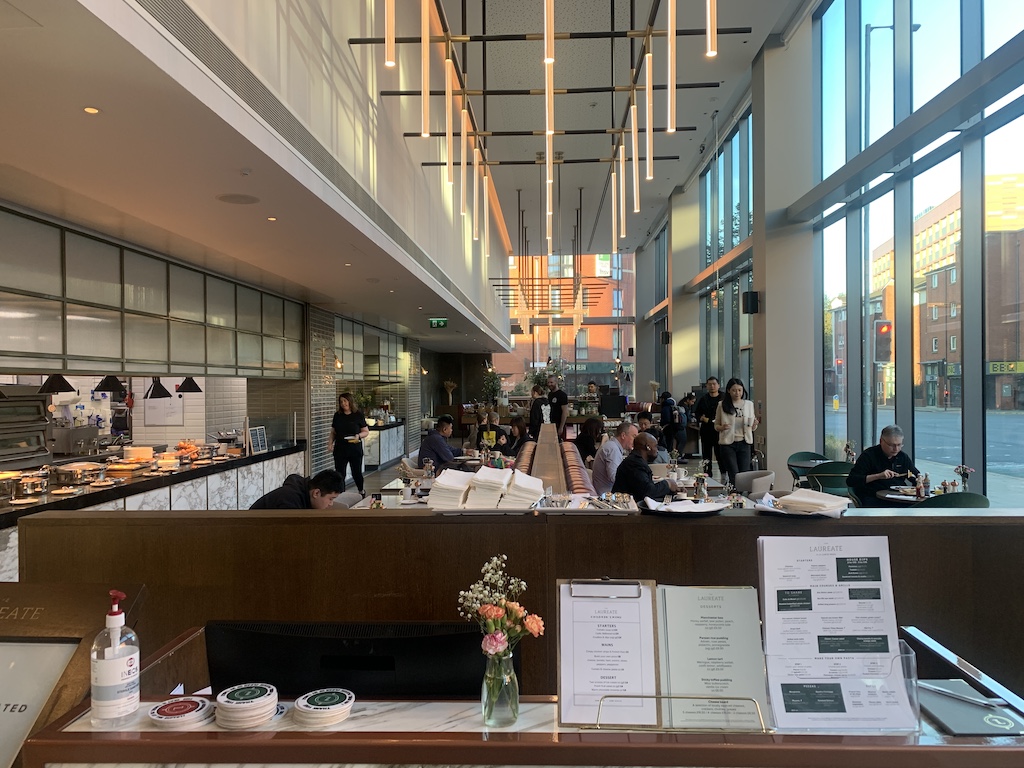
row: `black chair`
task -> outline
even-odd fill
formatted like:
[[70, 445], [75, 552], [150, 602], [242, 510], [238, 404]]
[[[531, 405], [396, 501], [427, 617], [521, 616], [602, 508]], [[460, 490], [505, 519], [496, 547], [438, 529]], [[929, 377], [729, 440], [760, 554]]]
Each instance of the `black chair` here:
[[797, 467], [793, 466], [793, 462], [811, 461], [816, 460], [823, 462], [828, 461], [828, 457], [818, 453], [810, 451], [800, 451], [790, 455], [787, 461], [788, 468], [793, 478], [793, 488], [800, 487], [808, 487], [806, 480], [806, 475], [810, 468], [804, 467]]
[[806, 471], [806, 479], [811, 489], [840, 496], [847, 497], [851, 495], [846, 480], [853, 467], [852, 463], [840, 461], [827, 461]]
[[913, 509], [928, 508], [990, 508], [990, 500], [982, 494], [970, 492], [962, 492], [960, 493], [947, 493], [930, 496], [909, 506]]

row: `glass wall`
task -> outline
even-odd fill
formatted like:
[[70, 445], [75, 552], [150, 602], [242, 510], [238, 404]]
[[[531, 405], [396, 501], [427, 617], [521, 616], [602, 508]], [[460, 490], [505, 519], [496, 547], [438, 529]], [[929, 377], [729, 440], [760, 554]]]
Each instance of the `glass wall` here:
[[820, 99], [822, 124], [822, 178], [826, 178], [841, 167], [846, 160], [845, 79], [846, 75], [845, 66], [846, 61], [845, 28], [844, 24], [846, 0], [835, 0], [821, 18], [821, 40], [822, 74]]
[[846, 277], [846, 219], [841, 219], [824, 230], [823, 235], [824, 290], [823, 311], [823, 325], [824, 331], [823, 360], [825, 455], [837, 460], [843, 459], [843, 447], [849, 438], [857, 439], [849, 434], [847, 424], [848, 402], [848, 385], [847, 362], [849, 335]]

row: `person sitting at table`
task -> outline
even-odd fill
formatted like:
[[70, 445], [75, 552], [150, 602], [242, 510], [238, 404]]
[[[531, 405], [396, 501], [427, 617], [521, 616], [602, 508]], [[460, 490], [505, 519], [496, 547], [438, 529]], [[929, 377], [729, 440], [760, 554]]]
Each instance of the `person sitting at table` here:
[[616, 428], [614, 439], [607, 440], [596, 454], [592, 470], [592, 478], [595, 490], [599, 494], [610, 492], [614, 484], [618, 467], [623, 460], [627, 452], [632, 450], [638, 431], [637, 426], [631, 422], [623, 421]]
[[478, 428], [478, 438], [476, 446], [478, 450], [486, 450], [484, 445], [485, 441], [489, 441], [490, 450], [497, 450], [502, 451], [504, 447], [508, 443], [507, 434], [504, 429], [500, 426], [500, 416], [497, 411], [492, 411], [486, 414], [483, 425]]
[[637, 422], [640, 432], [649, 434], [655, 439], [658, 451], [658, 455], [656, 463], [668, 463], [670, 459], [664, 440], [664, 434], [660, 427], [653, 423], [653, 414], [649, 411], [642, 411], [637, 414]]
[[676, 482], [668, 479], [655, 482], [650, 464], [658, 455], [658, 445], [653, 435], [643, 432], [638, 434], [634, 440], [633, 449], [618, 466], [612, 491], [616, 493], [627, 493], [638, 503], [647, 496], [660, 501], [663, 497], [676, 493], [678, 489]]
[[345, 481], [338, 471], [329, 469], [321, 472], [309, 479], [297, 474], [287, 476], [282, 486], [262, 496], [251, 505], [249, 509], [326, 509], [332, 506], [337, 496], [345, 490]]
[[521, 416], [514, 416], [510, 421], [509, 436], [507, 440], [499, 449], [505, 456], [516, 457], [522, 445], [530, 439], [525, 419]]
[[902, 451], [904, 440], [904, 433], [898, 425], [893, 424], [882, 429], [879, 444], [865, 449], [858, 458], [847, 478], [847, 485], [856, 497], [860, 506], [871, 507], [901, 506], [896, 502], [877, 497], [878, 492], [889, 490], [892, 485], [905, 485], [909, 474], [916, 480], [919, 472], [909, 455]]
[[422, 468], [426, 459], [432, 459], [436, 471], [440, 471], [444, 467], [453, 463], [455, 458], [461, 456], [463, 452], [458, 448], [453, 448], [449, 445], [448, 440], [452, 434], [454, 426], [454, 419], [448, 415], [443, 415], [438, 418], [434, 429], [429, 431], [421, 444], [418, 456], [418, 467]]
[[604, 434], [604, 427], [602, 419], [594, 417], [590, 417], [585, 421], [580, 430], [579, 434], [574, 441], [584, 462], [595, 457], [600, 446], [602, 438]]

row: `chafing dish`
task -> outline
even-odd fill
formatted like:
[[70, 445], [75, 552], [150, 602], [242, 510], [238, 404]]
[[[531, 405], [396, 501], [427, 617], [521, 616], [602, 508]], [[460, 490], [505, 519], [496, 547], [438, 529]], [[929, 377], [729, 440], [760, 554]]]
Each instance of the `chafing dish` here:
[[43, 470], [22, 473], [18, 480], [15, 496], [20, 497], [34, 496], [42, 494], [46, 492], [48, 487], [48, 471]]
[[60, 486], [73, 485], [85, 485], [105, 478], [107, 465], [95, 462], [76, 462], [68, 464], [51, 467], [51, 476], [55, 484]]
[[14, 496], [20, 476], [20, 472], [14, 471], [4, 471], [0, 473], [0, 499], [9, 499]]

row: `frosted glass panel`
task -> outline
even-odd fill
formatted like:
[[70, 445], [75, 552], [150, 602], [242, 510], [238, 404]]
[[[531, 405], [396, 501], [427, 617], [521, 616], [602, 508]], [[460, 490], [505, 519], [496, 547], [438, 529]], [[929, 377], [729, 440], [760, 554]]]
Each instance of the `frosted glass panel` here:
[[52, 358], [35, 358], [13, 357], [4, 356], [0, 355], [0, 368], [25, 373], [37, 371], [44, 373], [51, 372], [55, 369], [60, 369], [63, 365], [62, 359]]
[[11, 214], [0, 211], [0, 268], [3, 274], [3, 283], [6, 288], [25, 290], [58, 296], [62, 295], [60, 244], [60, 229]]
[[275, 336], [284, 336], [283, 299], [265, 294], [263, 296], [263, 325], [262, 330], [264, 334]]
[[208, 362], [210, 365], [233, 366], [236, 362], [235, 339], [236, 333], [230, 330], [215, 328], [206, 328]]
[[205, 317], [204, 294], [204, 277], [201, 273], [179, 267], [171, 264], [169, 268], [170, 282], [170, 316], [182, 319], [204, 322]]
[[0, 292], [0, 349], [8, 351], [62, 354], [63, 348], [61, 302]]
[[303, 346], [301, 342], [291, 341], [285, 341], [285, 368], [288, 370], [294, 370], [298, 371], [302, 370], [302, 350]]
[[124, 251], [124, 308], [155, 314], [167, 315], [167, 263], [160, 260], [130, 251]]
[[[206, 353], [206, 329], [202, 326], [174, 321], [170, 321], [170, 359], [175, 362], [190, 363], [205, 363]], [[227, 335], [233, 340], [233, 334], [228, 333]]]
[[284, 366], [284, 342], [280, 339], [269, 337], [263, 337], [263, 363], [265, 368], [274, 371], [280, 372]]
[[121, 342], [121, 312], [78, 305], [68, 304], [66, 320], [67, 338], [67, 348], [80, 354], [87, 349], [90, 356], [121, 359], [122, 355]]
[[120, 250], [115, 246], [67, 231], [66, 236], [66, 294], [69, 299], [75, 299], [117, 307], [121, 307], [121, 283]]
[[206, 276], [207, 299], [206, 318], [208, 324], [229, 327], [233, 327], [235, 322], [235, 287], [232, 283], [212, 277]]
[[262, 343], [262, 337], [243, 333], [237, 333], [238, 357], [238, 366], [262, 367], [263, 356]]
[[284, 306], [285, 317], [284, 322], [284, 336], [289, 339], [301, 340], [303, 337], [304, 326], [303, 319], [303, 310], [302, 305], [289, 301], [285, 301]]
[[125, 314], [125, 334], [126, 358], [133, 360], [168, 360], [167, 319]]
[[262, 312], [259, 292], [239, 285], [237, 291], [237, 329], [261, 332], [261, 318]]

